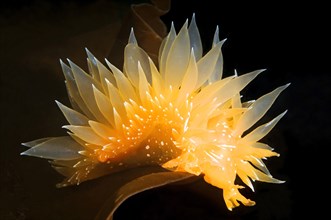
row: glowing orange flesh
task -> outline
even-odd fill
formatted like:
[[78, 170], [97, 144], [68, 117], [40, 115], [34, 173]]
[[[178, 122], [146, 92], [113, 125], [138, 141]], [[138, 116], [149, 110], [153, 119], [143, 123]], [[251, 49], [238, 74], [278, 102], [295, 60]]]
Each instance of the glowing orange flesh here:
[[67, 178], [61, 186], [75, 184], [113, 172], [121, 167], [131, 167], [149, 164], [158, 164], [169, 170], [186, 172], [196, 175], [203, 175], [206, 182], [222, 189], [225, 202], [229, 210], [239, 205], [238, 201], [249, 206], [255, 203], [241, 195], [238, 190], [243, 187], [235, 184], [237, 174], [244, 183], [253, 190], [252, 180], [276, 183], [284, 182], [272, 177], [262, 160], [267, 157], [278, 156], [268, 145], [258, 142], [272, 129], [285, 113], [281, 114], [268, 123], [261, 125], [245, 136], [242, 134], [253, 126], [267, 111], [278, 96], [288, 85], [282, 86], [254, 101], [242, 103], [239, 92], [263, 70], [255, 71], [240, 76], [236, 75], [222, 79], [223, 60], [221, 52], [221, 47], [224, 41], [219, 41], [217, 28], [214, 39], [212, 49], [203, 56], [199, 33], [193, 18], [189, 29], [186, 22], [177, 35], [173, 26], [161, 46], [159, 57], [159, 68], [157, 68], [149, 57], [138, 45], [132, 31], [125, 52], [125, 59], [123, 72], [107, 61], [110, 71], [88, 51], [89, 75], [69, 60], [70, 67], [61, 62], [66, 79], [66, 84], [73, 109], [57, 103], [70, 125], [63, 127], [69, 130], [70, 137], [62, 137], [37, 140], [24, 144], [31, 148], [22, 154], [51, 159], [54, 167]]

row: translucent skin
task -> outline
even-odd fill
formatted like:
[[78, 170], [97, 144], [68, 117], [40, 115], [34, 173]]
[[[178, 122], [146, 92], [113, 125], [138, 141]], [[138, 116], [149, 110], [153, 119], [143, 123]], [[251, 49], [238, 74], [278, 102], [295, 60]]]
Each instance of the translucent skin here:
[[194, 18], [188, 28], [187, 21], [177, 35], [173, 26], [161, 46], [159, 56], [159, 67], [157, 68], [148, 56], [139, 46], [132, 31], [125, 52], [125, 59], [123, 72], [118, 69], [106, 60], [109, 70], [88, 51], [89, 75], [69, 60], [70, 67], [61, 61], [62, 68], [66, 79], [66, 84], [72, 108], [57, 103], [70, 125], [62, 126], [67, 129], [70, 136], [64, 137], [41, 139], [23, 144], [31, 148], [21, 154], [49, 159], [56, 170], [67, 177], [59, 186], [71, 185], [124, 169], [142, 165], [157, 164], [169, 170], [185, 172], [204, 176], [205, 181], [223, 190], [223, 197], [229, 210], [239, 205], [238, 201], [249, 206], [256, 204], [241, 195], [238, 189], [243, 187], [235, 184], [237, 174], [253, 191], [251, 180], [278, 183], [284, 182], [273, 178], [262, 161], [265, 157], [278, 156], [268, 145], [258, 142], [262, 138], [272, 129], [285, 113], [281, 114], [267, 124], [262, 125], [243, 137], [243, 133], [257, 122], [269, 109], [277, 97], [288, 85], [282, 86], [254, 101], [242, 103], [239, 92], [262, 71], [254, 71], [240, 76], [236, 75], [222, 79], [223, 60], [221, 50], [224, 41], [219, 41], [217, 28], [212, 49], [203, 56], [200, 37]]
[[233, 108], [234, 103], [240, 103], [238, 97], [237, 95], [225, 104], [218, 115], [209, 119], [207, 123], [206, 129], [196, 128], [196, 132], [193, 126], [190, 131], [184, 132], [180, 138], [181, 142], [177, 140], [177, 146], [183, 150], [181, 155], [175, 159], [169, 161], [162, 166], [166, 168], [174, 168], [178, 171], [185, 171], [197, 175], [203, 174], [205, 181], [219, 188], [223, 188], [223, 196], [226, 204], [229, 210], [239, 205], [238, 201], [242, 202], [244, 205], [251, 206], [256, 203], [246, 198], [237, 190], [244, 187], [235, 184], [235, 180], [237, 175], [242, 179], [244, 183], [254, 190], [252, 185], [250, 179], [276, 183], [280, 183], [284, 182], [273, 178], [272, 177], [261, 159], [272, 156], [279, 156], [274, 151], [265, 144], [252, 141], [262, 136], [262, 130], [266, 131], [267, 127], [273, 126], [284, 114], [282, 114], [269, 123], [258, 128], [242, 139], [240, 135], [236, 135], [236, 127], [244, 113], [248, 111], [250, 107], [242, 108]]

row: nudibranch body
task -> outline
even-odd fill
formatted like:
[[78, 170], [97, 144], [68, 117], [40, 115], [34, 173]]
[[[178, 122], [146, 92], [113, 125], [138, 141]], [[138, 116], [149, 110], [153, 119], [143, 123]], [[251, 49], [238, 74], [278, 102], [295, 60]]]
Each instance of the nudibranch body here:
[[220, 41], [216, 30], [211, 50], [204, 55], [198, 29], [193, 18], [188, 28], [187, 20], [177, 35], [174, 25], [160, 47], [158, 69], [144, 50], [139, 47], [132, 31], [125, 49], [123, 72], [107, 61], [108, 69], [87, 50], [90, 75], [69, 60], [69, 66], [61, 61], [62, 68], [65, 76], [68, 93], [72, 108], [57, 103], [70, 125], [63, 126], [68, 130], [69, 136], [41, 139], [23, 144], [31, 148], [21, 154], [40, 157], [51, 160], [54, 168], [68, 178], [58, 186], [72, 185], [122, 169], [142, 165], [157, 164], [175, 172], [179, 171], [204, 176], [205, 181], [223, 190], [223, 196], [228, 209], [238, 206], [238, 201], [246, 205], [254, 205], [253, 201], [246, 199], [238, 190], [243, 186], [235, 185], [235, 181], [237, 174], [244, 183], [253, 190], [251, 180], [278, 183], [283, 182], [272, 177], [262, 160], [267, 157], [278, 156], [267, 144], [258, 142], [272, 129], [285, 113], [281, 114], [269, 122], [256, 128], [247, 135], [242, 134], [253, 126], [269, 109], [277, 97], [288, 85], [282, 86], [254, 101], [241, 102], [240, 91], [263, 70], [254, 71], [240, 76], [235, 75], [222, 79], [223, 63], [221, 48], [224, 41]]

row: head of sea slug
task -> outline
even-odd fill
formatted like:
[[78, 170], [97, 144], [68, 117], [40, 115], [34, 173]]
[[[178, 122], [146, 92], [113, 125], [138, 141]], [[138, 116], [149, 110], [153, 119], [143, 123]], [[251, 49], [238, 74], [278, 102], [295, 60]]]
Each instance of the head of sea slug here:
[[240, 91], [263, 70], [253, 71], [249, 73], [222, 78], [223, 62], [221, 47], [225, 40], [220, 41], [216, 30], [211, 49], [207, 52], [203, 53], [200, 35], [193, 16], [190, 25], [186, 22], [177, 34], [173, 24], [169, 33], [162, 43], [159, 52], [159, 63], [157, 67], [144, 50], [140, 48], [132, 30], [125, 50], [123, 72], [106, 60], [108, 68], [87, 50], [89, 74], [69, 60], [69, 65], [61, 62], [71, 107], [57, 103], [69, 124], [62, 127], [68, 130], [68, 136], [39, 139], [23, 144], [30, 148], [21, 154], [49, 159], [53, 167], [67, 178], [59, 186], [71, 185], [124, 169], [145, 165], [158, 165], [175, 172], [180, 171], [203, 176], [207, 182], [223, 190], [223, 197], [229, 210], [241, 204], [254, 206], [254, 202], [241, 195], [238, 189], [243, 187], [235, 184], [236, 175], [240, 177], [243, 182], [253, 190], [252, 180], [276, 183], [283, 182], [272, 177], [262, 160], [267, 157], [278, 156], [268, 145], [259, 142], [276, 124], [284, 116], [284, 112], [269, 122], [254, 129], [250, 133], [243, 136], [244, 132], [251, 128], [269, 109], [277, 97], [288, 85], [280, 87], [254, 101], [242, 102]]

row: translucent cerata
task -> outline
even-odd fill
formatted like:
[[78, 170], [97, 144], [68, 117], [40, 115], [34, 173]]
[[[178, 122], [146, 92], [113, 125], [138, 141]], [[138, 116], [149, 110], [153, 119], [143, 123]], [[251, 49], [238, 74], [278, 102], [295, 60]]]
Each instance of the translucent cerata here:
[[58, 187], [76, 184], [121, 170], [146, 165], [159, 165], [174, 172], [184, 172], [202, 176], [206, 182], [221, 189], [226, 206], [230, 210], [241, 203], [248, 206], [255, 205], [254, 201], [245, 198], [238, 190], [244, 187], [234, 183], [237, 176], [254, 191], [251, 181], [259, 180], [264, 182], [279, 183], [283, 182], [272, 177], [262, 159], [273, 156], [280, 156], [266, 144], [259, 142], [276, 124], [285, 115], [285, 111], [269, 122], [252, 129], [250, 129], [269, 109], [279, 95], [288, 85], [279, 87], [255, 100], [242, 102], [240, 91], [264, 70], [258, 70], [243, 74], [222, 78], [223, 62], [221, 47], [225, 40], [220, 41], [217, 27], [210, 51], [203, 53], [199, 32], [193, 16], [189, 26], [187, 21], [177, 34], [173, 25], [160, 47], [157, 67], [144, 50], [140, 48], [132, 30], [125, 48], [123, 70], [118, 69], [107, 60], [102, 63], [87, 50], [89, 74], [69, 60], [68, 65], [61, 61], [71, 107], [56, 102], [69, 124], [62, 127], [68, 130], [68, 136], [45, 138], [22, 144], [30, 148], [21, 154], [48, 159], [56, 170], [67, 178]]

